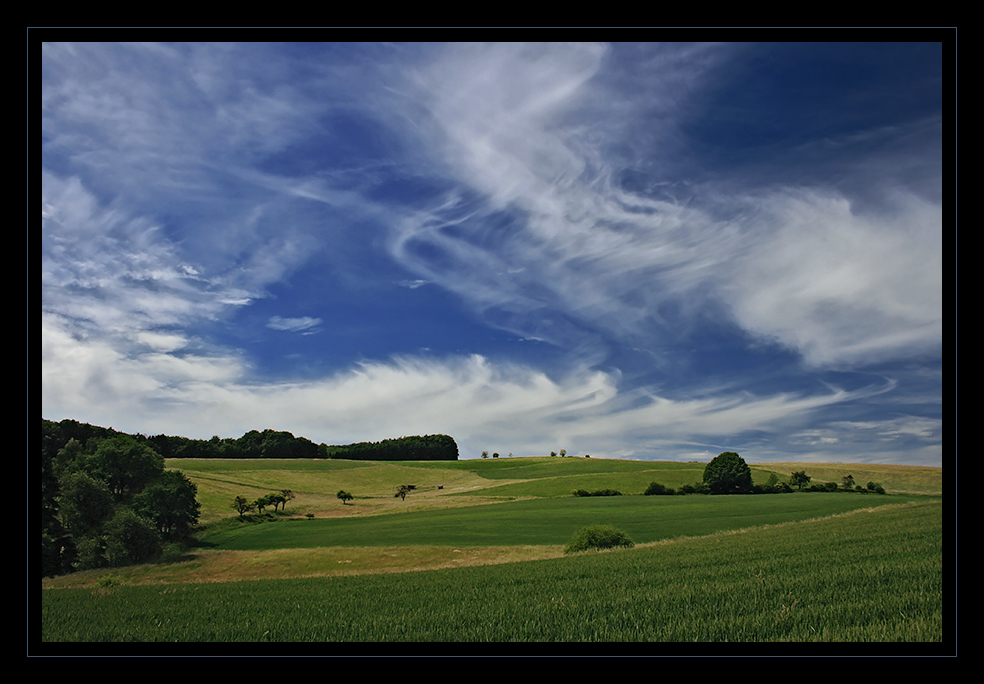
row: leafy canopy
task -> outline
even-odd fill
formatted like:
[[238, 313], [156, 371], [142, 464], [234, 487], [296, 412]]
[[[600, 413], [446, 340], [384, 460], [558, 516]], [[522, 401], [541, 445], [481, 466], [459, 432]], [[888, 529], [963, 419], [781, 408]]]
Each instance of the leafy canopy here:
[[710, 489], [712, 494], [744, 494], [752, 491], [752, 480], [750, 468], [744, 460], [736, 452], [723, 452], [708, 463], [703, 474], [703, 481]]

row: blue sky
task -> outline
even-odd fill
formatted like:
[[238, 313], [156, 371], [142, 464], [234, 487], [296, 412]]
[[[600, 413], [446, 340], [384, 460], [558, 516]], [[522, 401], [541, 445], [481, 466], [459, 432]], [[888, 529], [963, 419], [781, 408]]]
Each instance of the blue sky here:
[[750, 461], [838, 461], [942, 465], [942, 281], [943, 189], [943, 45], [932, 43], [821, 44], [147, 44], [44, 44], [41, 65], [42, 414], [50, 420], [69, 418], [135, 433], [233, 437], [269, 427], [332, 445], [435, 432], [453, 435], [465, 459], [487, 450], [524, 457], [558, 451], [619, 459], [706, 460], [729, 449]]

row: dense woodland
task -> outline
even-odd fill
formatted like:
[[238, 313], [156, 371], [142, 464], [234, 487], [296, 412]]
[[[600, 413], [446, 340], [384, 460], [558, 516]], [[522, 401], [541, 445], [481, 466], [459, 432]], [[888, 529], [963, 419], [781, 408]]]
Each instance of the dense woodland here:
[[[296, 437], [290, 432], [267, 429], [263, 431], [252, 430], [237, 438], [222, 438], [215, 436], [208, 440], [194, 439], [179, 436], [134, 434], [128, 435], [151, 448], [165, 459], [200, 458], [252, 459], [257, 458], [284, 459], [309, 458], [326, 458], [368, 460], [458, 460], [458, 446], [452, 437], [443, 435], [410, 436], [373, 442], [339, 445], [316, 444], [304, 437]], [[84, 446], [93, 441], [93, 447], [102, 439], [125, 434], [112, 429], [90, 425], [71, 420], [56, 422], [43, 420], [43, 446], [47, 458], [51, 458], [72, 439]]]
[[384, 440], [377, 442], [366, 442], [340, 446], [325, 446], [326, 457], [342, 459], [395, 461], [402, 460], [425, 461], [458, 461], [458, 448], [454, 439], [446, 435], [426, 435]]
[[202, 458], [250, 459], [255, 458], [285, 459], [324, 458], [378, 460], [458, 460], [457, 444], [446, 434], [403, 438], [339, 446], [317, 445], [305, 438], [274, 430], [251, 431], [236, 439], [196, 440], [178, 436], [129, 434], [68, 419], [58, 422], [43, 420], [42, 457], [43, 548], [42, 575], [49, 576], [82, 569], [131, 564], [155, 559], [181, 548], [190, 538], [199, 517], [196, 486], [177, 469], [165, 470], [165, 459]]

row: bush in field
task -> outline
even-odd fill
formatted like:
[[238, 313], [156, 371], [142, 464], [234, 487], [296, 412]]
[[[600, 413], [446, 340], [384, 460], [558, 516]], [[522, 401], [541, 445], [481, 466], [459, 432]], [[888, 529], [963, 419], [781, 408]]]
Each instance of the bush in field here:
[[679, 494], [710, 494], [711, 491], [707, 484], [702, 482], [691, 484], [685, 484], [680, 487], [678, 491]]
[[568, 554], [593, 549], [606, 549], [622, 547], [630, 548], [635, 545], [623, 532], [613, 527], [605, 525], [593, 525], [581, 528], [564, 548], [564, 553]]
[[602, 489], [591, 492], [581, 489], [573, 491], [573, 495], [579, 497], [602, 496], [621, 496], [622, 494], [620, 491], [612, 489]]
[[671, 495], [675, 494], [674, 490], [662, 484], [656, 482], [652, 482], [644, 493], [646, 495]]

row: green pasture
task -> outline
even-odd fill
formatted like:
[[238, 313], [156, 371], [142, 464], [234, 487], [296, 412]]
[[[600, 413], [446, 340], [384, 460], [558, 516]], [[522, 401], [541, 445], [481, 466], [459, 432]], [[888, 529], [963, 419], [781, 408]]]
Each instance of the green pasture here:
[[[889, 495], [847, 492], [720, 496], [642, 496], [650, 481], [674, 488], [701, 480], [704, 464], [548, 457], [405, 463], [331, 460], [168, 460], [167, 467], [182, 470], [197, 486], [203, 514], [198, 546], [158, 564], [87, 571], [43, 581], [41, 634], [44, 642], [328, 642], [325, 654], [346, 653], [331, 642], [942, 642], [942, 469], [842, 464], [750, 464], [756, 484], [803, 469], [817, 482], [837, 482], [849, 472], [862, 487], [870, 480], [883, 485]], [[628, 534], [636, 548], [561, 557], [561, 548], [583, 525], [608, 524]], [[235, 496], [258, 497], [283, 488], [295, 492], [285, 512], [242, 520], [230, 506]], [[573, 497], [574, 490], [618, 489], [623, 497]], [[417, 486], [405, 501], [393, 496], [401, 483]], [[334, 494], [342, 488], [356, 497], [346, 506]]]
[[624, 531], [636, 544], [760, 525], [776, 524], [836, 514], [867, 507], [902, 502], [911, 498], [844, 493], [796, 493], [752, 496], [636, 496], [540, 499], [367, 517], [280, 521], [275, 523], [245, 524], [202, 535], [202, 541], [215, 548], [229, 550], [260, 550], [280, 548], [310, 548], [334, 546], [478, 546], [563, 545], [581, 526], [606, 523]]
[[[570, 457], [541, 457], [429, 462], [377, 462], [334, 460], [228, 460], [174, 459], [167, 461], [167, 467], [181, 470], [197, 485], [203, 523], [210, 524], [232, 517], [231, 503], [238, 494], [253, 499], [273, 491], [291, 488], [296, 498], [288, 504], [287, 513], [295, 515], [362, 515], [427, 508], [438, 508], [516, 499], [568, 497], [575, 490], [616, 489], [626, 495], [641, 494], [653, 480], [675, 489], [701, 480], [705, 464]], [[872, 480], [881, 484], [891, 493], [915, 493], [936, 494], [942, 493], [942, 469], [936, 468], [847, 464], [751, 464], [754, 482], [764, 484], [772, 472], [785, 482], [794, 470], [806, 470], [816, 482], [839, 481], [850, 472], [861, 486]], [[402, 484], [415, 484], [418, 489], [403, 502], [393, 500], [395, 488]], [[334, 495], [341, 488], [355, 496], [354, 504], [344, 509]]]
[[[318, 645], [318, 655], [347, 654], [338, 642], [600, 642], [668, 642], [678, 649], [683, 642], [943, 642], [942, 503], [924, 499], [916, 503], [859, 510], [836, 516], [668, 541], [629, 549], [502, 565], [381, 575], [154, 586], [115, 586], [110, 582], [94, 589], [49, 589], [42, 592], [41, 628], [43, 642], [89, 642], [90, 653], [99, 651], [90, 642], [253, 642], [254, 653], [265, 652], [260, 642], [306, 642]], [[283, 529], [304, 522], [264, 525]], [[745, 497], [761, 504], [773, 497]], [[403, 516], [380, 516], [394, 522]]]

